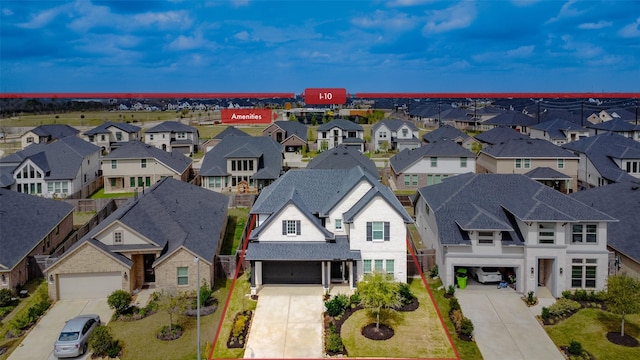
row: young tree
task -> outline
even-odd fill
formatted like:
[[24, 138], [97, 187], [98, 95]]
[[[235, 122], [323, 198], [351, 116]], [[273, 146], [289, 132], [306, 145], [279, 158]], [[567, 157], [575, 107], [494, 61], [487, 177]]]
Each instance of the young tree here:
[[169, 327], [169, 333], [173, 332], [172, 331], [172, 327], [173, 323], [172, 319], [174, 314], [179, 314], [185, 311], [187, 304], [187, 299], [175, 289], [171, 289], [167, 290], [162, 290], [158, 300], [158, 309], [162, 311], [166, 311], [169, 315], [170, 322]]
[[399, 291], [399, 283], [394, 281], [384, 273], [374, 272], [374, 273], [366, 275], [364, 281], [359, 282], [357, 288], [361, 303], [366, 308], [368, 308], [376, 314], [376, 328], [379, 328], [381, 309], [397, 307], [401, 305], [402, 301]]
[[640, 281], [625, 274], [615, 275], [609, 277], [607, 287], [607, 293], [606, 300], [609, 311], [622, 315], [621, 328], [621, 336], [624, 337], [625, 315], [639, 313], [640, 311]]

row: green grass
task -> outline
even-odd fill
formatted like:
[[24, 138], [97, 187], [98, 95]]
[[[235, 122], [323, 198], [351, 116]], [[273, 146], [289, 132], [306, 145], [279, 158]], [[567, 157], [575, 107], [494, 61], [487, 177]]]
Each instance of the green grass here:
[[[598, 359], [616, 359], [620, 360], [629, 359], [640, 359], [640, 347], [631, 348], [613, 344], [607, 340], [606, 335], [609, 331], [619, 332], [621, 325], [621, 317], [612, 313], [593, 308], [587, 308], [579, 311], [568, 319], [562, 321], [555, 325], [544, 326], [544, 328], [557, 346], [564, 345], [569, 345], [570, 340], [574, 340], [580, 342], [584, 350], [588, 351]], [[625, 316], [625, 334], [631, 335], [637, 339], [640, 338], [640, 314]]]
[[459, 354], [461, 360], [470, 360], [483, 359], [483, 358], [475, 342], [471, 342], [460, 340], [457, 336], [452, 322], [448, 316], [449, 306], [449, 300], [444, 297], [445, 289], [436, 290], [443, 285], [439, 278], [435, 280], [429, 279], [428, 284], [430, 288], [437, 306], [447, 327], [449, 333]]
[[104, 192], [104, 188], [102, 188], [96, 192], [89, 197], [90, 199], [107, 198], [125, 198], [134, 197], [135, 193], [133, 192], [114, 193], [106, 194]]
[[74, 212], [73, 215], [73, 221], [74, 227], [78, 227], [83, 225], [87, 223], [92, 217], [96, 215], [96, 211], [88, 211], [86, 212]]
[[[199, 134], [199, 138], [207, 140], [213, 138], [227, 128], [228, 125], [199, 125], [195, 126], [198, 130]], [[264, 124], [260, 125], [235, 126], [240, 130], [252, 136], [262, 136], [262, 131], [269, 125]]]
[[92, 111], [88, 112], [73, 112], [54, 114], [39, 115], [29, 114], [2, 119], [2, 124], [6, 126], [17, 126], [24, 127], [37, 126], [47, 124], [67, 124], [71, 126], [98, 126], [106, 121], [121, 122], [129, 121], [136, 125], [141, 126], [143, 122], [150, 121], [158, 121], [175, 119], [180, 115], [171, 111], [157, 111], [153, 112], [135, 111]]
[[360, 329], [370, 323], [375, 322], [375, 318], [366, 309], [358, 311], [351, 316], [343, 325], [341, 332], [344, 344], [350, 357], [442, 358], [454, 358], [455, 354], [430, 298], [420, 279], [409, 279], [411, 289], [420, 301], [420, 306], [415, 312], [407, 312], [385, 311], [385, 316], [381, 316], [381, 322], [392, 326], [395, 332], [393, 337], [385, 341], [369, 340], [362, 335]]
[[233, 255], [238, 247], [242, 239], [241, 238], [245, 226], [249, 217], [250, 208], [229, 208], [228, 220], [224, 239], [220, 253], [223, 255]]

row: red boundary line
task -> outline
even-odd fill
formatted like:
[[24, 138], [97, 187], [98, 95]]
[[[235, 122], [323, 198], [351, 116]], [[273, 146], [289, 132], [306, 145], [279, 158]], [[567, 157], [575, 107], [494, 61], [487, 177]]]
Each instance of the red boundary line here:
[[0, 93], [0, 98], [52, 98], [56, 99], [61, 98], [116, 98], [120, 99], [137, 98], [141, 99], [146, 98], [162, 99], [163, 98], [192, 98], [196, 99], [207, 98], [280, 98], [294, 99], [296, 97], [295, 93], [65, 93]]
[[232, 296], [241, 266], [244, 259], [249, 238], [250, 234], [254, 227], [256, 219], [256, 215], [252, 215], [249, 227], [245, 237], [240, 258], [235, 273], [228, 295], [226, 299], [225, 304], [215, 336], [213, 340], [212, 346], [207, 357], [207, 360], [213, 360], [213, 353], [215, 349], [228, 308], [231, 296]]
[[636, 92], [627, 92], [595, 93], [591, 92], [579, 93], [567, 93], [559, 92], [545, 93], [525, 92], [503, 93], [480, 92], [476, 93], [356, 93], [355, 98], [532, 98], [536, 99], [543, 98], [563, 98], [567, 99], [588, 98], [640, 98], [640, 93]]
[[431, 299], [433, 305], [437, 313], [440, 320], [441, 324], [444, 329], [449, 341], [452, 348], [456, 356], [455, 360], [460, 360], [460, 355], [457, 349], [454, 344], [450, 333], [448, 329], [440, 311], [436, 303], [432, 292], [426, 281], [424, 274], [418, 261], [415, 253], [413, 250], [413, 248], [409, 242], [409, 238], [407, 236], [406, 240], [407, 246], [412, 256], [415, 265], [419, 273], [423, 283]]

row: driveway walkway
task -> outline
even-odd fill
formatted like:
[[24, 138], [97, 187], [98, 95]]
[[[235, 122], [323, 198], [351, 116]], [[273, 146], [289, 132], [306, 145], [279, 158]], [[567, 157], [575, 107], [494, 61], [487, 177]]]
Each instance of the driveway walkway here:
[[322, 338], [323, 332], [323, 303], [322, 299], [323, 291], [321, 286], [265, 286], [258, 292], [258, 302], [251, 325], [244, 357], [249, 358], [277, 359], [284, 358], [323, 358]]
[[563, 360], [564, 358], [560, 352], [518, 294], [510, 289], [498, 289], [494, 286], [488, 285], [486, 286], [475, 286], [462, 290], [457, 290], [455, 295], [459, 300], [464, 315], [472, 320], [474, 325], [474, 336], [479, 349], [485, 359], [506, 360], [536, 360], [540, 359], [551, 360]]
[[[60, 300], [55, 303], [31, 330], [16, 350], [9, 356], [8, 360], [52, 360], [56, 359], [53, 353], [53, 346], [66, 321], [80, 314], [98, 314], [105, 325], [111, 318], [113, 311], [108, 306], [106, 299], [92, 299], [90, 300]], [[76, 359], [84, 359], [89, 358], [87, 354]]]

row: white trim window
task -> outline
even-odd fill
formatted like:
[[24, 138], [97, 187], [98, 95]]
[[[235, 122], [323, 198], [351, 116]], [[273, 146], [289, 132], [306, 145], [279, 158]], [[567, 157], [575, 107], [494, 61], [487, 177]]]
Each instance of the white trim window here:
[[571, 276], [571, 288], [596, 288], [597, 268], [597, 259], [587, 259], [576, 258], [572, 259]]
[[572, 224], [572, 243], [597, 243], [597, 224]]
[[390, 223], [388, 222], [376, 221], [378, 222], [367, 222], [367, 228], [366, 241], [390, 241]]
[[478, 231], [478, 244], [483, 245], [492, 245], [494, 241], [494, 233], [490, 231]]
[[343, 229], [342, 220], [343, 219], [335, 219], [334, 221], [335, 225], [335, 229], [337, 230], [341, 230]]
[[372, 271], [372, 262], [370, 259], [367, 259], [363, 260], [363, 273], [366, 274], [371, 273]]
[[564, 169], [565, 165], [565, 163], [564, 159], [557, 159], [557, 168], [560, 169]]
[[301, 224], [300, 220], [283, 220], [282, 223], [282, 235], [291, 236], [301, 235]]
[[188, 267], [177, 267], [177, 285], [180, 286], [185, 286], [189, 284], [189, 274]]
[[123, 242], [123, 232], [121, 231], [115, 231], [113, 234], [113, 241], [114, 245], [121, 245]]
[[539, 227], [538, 232], [538, 244], [555, 244], [555, 223], [539, 223], [538, 226]]

